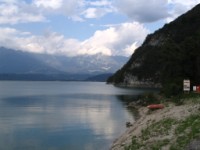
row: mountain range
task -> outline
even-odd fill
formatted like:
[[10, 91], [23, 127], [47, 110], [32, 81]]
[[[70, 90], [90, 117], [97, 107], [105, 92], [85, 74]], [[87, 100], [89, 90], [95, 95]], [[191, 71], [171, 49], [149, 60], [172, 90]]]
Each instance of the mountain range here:
[[[105, 76], [109, 76], [113, 73], [125, 63], [129, 58], [122, 56], [108, 56], [100, 54], [92, 55], [83, 55], [71, 57], [59, 55], [42, 54], [26, 52], [18, 50], [10, 49], [2, 47], [0, 49], [0, 79], [3, 80], [16, 80], [14, 79], [21, 80], [88, 80], [91, 78], [95, 81], [95, 77], [100, 75], [104, 77], [105, 81]], [[97, 80], [100, 80], [99, 76]]]
[[181, 92], [183, 89], [183, 80], [188, 78], [191, 82], [191, 85], [200, 85], [200, 4], [199, 4], [193, 8], [193, 9], [182, 15], [170, 23], [166, 24], [162, 28], [147, 36], [145, 40], [141, 46], [137, 48], [127, 63], [119, 70], [112, 76], [108, 79], [107, 83], [112, 83], [116, 85], [130, 86], [141, 87], [161, 87], [166, 95], [174, 95]]

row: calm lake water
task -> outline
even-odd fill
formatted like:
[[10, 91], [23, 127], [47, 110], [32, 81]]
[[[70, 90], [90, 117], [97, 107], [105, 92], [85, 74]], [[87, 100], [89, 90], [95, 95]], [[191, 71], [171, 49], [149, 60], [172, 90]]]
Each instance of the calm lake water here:
[[132, 89], [118, 88], [111, 85], [106, 85], [105, 83], [93, 82], [36, 82], [4, 81], [0, 81], [0, 149], [5, 150], [104, 150], [109, 149], [113, 141], [126, 130], [125, 123], [128, 121], [134, 121], [134, 116], [131, 111], [127, 110], [124, 99], [133, 99], [137, 95], [145, 91], [141, 89]]

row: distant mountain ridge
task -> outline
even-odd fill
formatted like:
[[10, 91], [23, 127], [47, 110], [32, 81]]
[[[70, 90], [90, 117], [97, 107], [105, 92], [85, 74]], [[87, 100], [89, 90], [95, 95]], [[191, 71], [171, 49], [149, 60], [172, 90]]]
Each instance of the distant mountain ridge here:
[[2, 47], [0, 49], [0, 79], [6, 79], [11, 80], [9, 79], [16, 78], [22, 80], [26, 78], [27, 80], [32, 79], [37, 80], [38, 77], [41, 80], [45, 79], [59, 80], [57, 79], [66, 80], [83, 80], [93, 76], [104, 74], [109, 74], [115, 72], [119, 68], [127, 61], [128, 57], [118, 56], [107, 56], [99, 54], [95, 55], [87, 55], [70, 57], [57, 55], [40, 54], [34, 53], [25, 52], [17, 50], [9, 49]]
[[37, 74], [44, 73], [46, 74], [51, 73], [57, 73], [60, 71], [46, 64], [46, 63], [38, 59], [33, 55], [31, 53], [27, 53], [10, 49], [2, 48], [0, 48], [0, 74], [20, 74], [39, 73]]
[[163, 87], [163, 89], [172, 89], [171, 91], [177, 92], [182, 90], [183, 79], [190, 79], [192, 85], [200, 85], [200, 4], [199, 4], [191, 10], [177, 18], [177, 19], [158, 30], [154, 33], [147, 36], [144, 42], [140, 47], [136, 49], [129, 61], [119, 70], [112, 76], [108, 79], [108, 83], [113, 83], [119, 85], [127, 86], [148, 87]]

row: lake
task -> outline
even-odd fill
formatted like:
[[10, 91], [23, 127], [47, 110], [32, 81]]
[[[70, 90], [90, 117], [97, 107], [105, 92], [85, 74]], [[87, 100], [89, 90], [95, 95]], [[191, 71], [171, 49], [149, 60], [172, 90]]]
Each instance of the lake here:
[[34, 82], [28, 81], [0, 81], [0, 149], [5, 150], [95, 150], [105, 150], [109, 148], [114, 140], [118, 137], [126, 130], [125, 123], [128, 121], [134, 122], [134, 116], [132, 112], [126, 108], [126, 99], [133, 99], [138, 95], [145, 91], [142, 89], [133, 89], [119, 88], [100, 82], [61, 82], [57, 81], [51, 82], [42, 82], [38, 81]]

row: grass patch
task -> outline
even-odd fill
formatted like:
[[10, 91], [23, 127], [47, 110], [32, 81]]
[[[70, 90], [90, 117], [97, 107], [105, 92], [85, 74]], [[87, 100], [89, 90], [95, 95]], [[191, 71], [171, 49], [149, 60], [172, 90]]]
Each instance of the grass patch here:
[[[182, 150], [186, 148], [186, 147], [190, 142], [191, 141], [200, 137], [200, 115], [196, 114], [197, 115], [192, 115], [186, 118], [185, 120], [181, 121], [175, 121], [177, 120], [171, 118], [167, 118], [157, 122], [151, 122], [151, 123], [147, 128], [143, 129], [140, 137], [133, 136], [131, 145], [125, 147], [125, 150], [138, 150], [142, 149], [155, 150], [159, 150], [164, 146], [169, 145], [170, 149], [171, 150]], [[160, 136], [163, 137], [169, 134], [169, 131], [171, 131], [173, 125], [175, 125], [175, 128], [172, 139], [169, 139], [165, 138], [162, 140], [156, 138]], [[153, 138], [158, 139], [149, 143], [148, 140], [150, 140]]]
[[157, 104], [161, 103], [165, 104], [167, 102], [172, 102], [176, 104], [177, 106], [182, 105], [189, 100], [190, 101], [194, 103], [200, 103], [200, 93], [196, 93], [192, 92], [188, 93], [182, 93], [178, 95], [174, 96], [172, 96], [169, 98], [165, 97], [165, 96], [153, 93], [149, 92], [151, 93], [144, 93], [144, 94], [139, 96], [138, 99], [137, 104], [142, 106], [146, 106], [150, 104]]
[[139, 149], [143, 146], [142, 143], [139, 142], [136, 136], [134, 136], [132, 137], [132, 141], [131, 145], [125, 147], [125, 150], [138, 150]]
[[141, 131], [143, 132], [142, 133], [141, 138], [144, 140], [148, 140], [150, 138], [160, 135], [168, 135], [169, 130], [171, 129], [172, 125], [176, 123], [176, 120], [171, 118], [167, 118], [165, 119], [164, 119], [158, 122], [154, 122], [149, 126], [145, 129]]
[[125, 147], [125, 150], [136, 150], [143, 149], [148, 150], [146, 149], [151, 150], [160, 150], [161, 148], [162, 147], [167, 145], [171, 142], [170, 141], [169, 139], [165, 139], [156, 141], [152, 144], [150, 145], [144, 144], [144, 143], [139, 141], [135, 136], [132, 140], [132, 144], [129, 146]]
[[[197, 115], [192, 115], [188, 117], [184, 120], [180, 121], [179, 122], [174, 119], [168, 118], [157, 122], [153, 122], [151, 125], [146, 128], [142, 130], [141, 136], [139, 137], [134, 136], [132, 139], [132, 143], [128, 146], [125, 147], [125, 150], [136, 150], [143, 149], [154, 150], [158, 150], [162, 149], [163, 146], [169, 145], [170, 149], [171, 150], [182, 150], [186, 148], [186, 147], [191, 141], [200, 137], [200, 115], [196, 114]], [[173, 139], [174, 140], [165, 138], [162, 140], [156, 140], [152, 143], [148, 143], [148, 142], [151, 138], [168, 135], [168, 133], [171, 129], [172, 125], [175, 125], [176, 127], [174, 131], [174, 135]], [[170, 142], [170, 141], [175, 141], [171, 143]]]
[[171, 129], [172, 125], [176, 123], [176, 120], [175, 120], [171, 118], [167, 118], [157, 122], [152, 121], [152, 122], [146, 129], [142, 130], [142, 132], [141, 136], [137, 138], [135, 135], [132, 139], [132, 144], [126, 147], [125, 146], [125, 150], [138, 150], [142, 148], [143, 149], [148, 149], [150, 148], [152, 150], [158, 150], [162, 147], [168, 144], [171, 141], [168, 139], [158, 140], [153, 142], [152, 144], [148, 145], [144, 144], [144, 142], [152, 138], [152, 137], [156, 137], [162, 135], [168, 135], [169, 130]]
[[171, 142], [170, 141], [169, 139], [166, 139], [157, 141], [151, 146], [151, 150], [160, 150], [161, 148], [162, 147], [167, 145]]
[[197, 138], [200, 137], [200, 115], [191, 115], [191, 116], [187, 118], [178, 125], [175, 131], [175, 133], [177, 137], [176, 141], [173, 146], [170, 147], [170, 150], [181, 150], [185, 148], [188, 143], [192, 140]]
[[[160, 102], [164, 104], [168, 104], [168, 102], [172, 102], [176, 104], [176, 105], [180, 105], [184, 104], [190, 106], [192, 105], [191, 109], [187, 108], [188, 112], [191, 112], [190, 116], [185, 118], [181, 118], [181, 120], [177, 120], [172, 118], [166, 118], [156, 122], [155, 120], [151, 120], [147, 123], [147, 127], [141, 130], [141, 134], [137, 137], [135, 135], [132, 139], [132, 143], [128, 146], [125, 147], [125, 150], [159, 150], [166, 146], [171, 150], [181, 150], [185, 149], [190, 142], [196, 139], [200, 139], [200, 106], [199, 108], [200, 100], [200, 94], [196, 93], [185, 93], [187, 94], [183, 94], [176, 96], [172, 97], [168, 99], [149, 94], [144, 95], [143, 98], [145, 99], [143, 104], [155, 103], [159, 103]], [[196, 114], [192, 114], [192, 113], [193, 108], [197, 110]]]
[[179, 95], [173, 97], [171, 101], [173, 102], [177, 105], [183, 105], [184, 103], [185, 102], [189, 100], [193, 102], [194, 103], [199, 103], [200, 101], [200, 94], [199, 93], [195, 93], [192, 92], [188, 93], [183, 93]]

